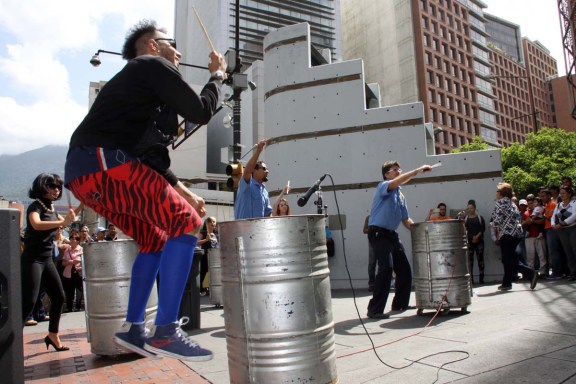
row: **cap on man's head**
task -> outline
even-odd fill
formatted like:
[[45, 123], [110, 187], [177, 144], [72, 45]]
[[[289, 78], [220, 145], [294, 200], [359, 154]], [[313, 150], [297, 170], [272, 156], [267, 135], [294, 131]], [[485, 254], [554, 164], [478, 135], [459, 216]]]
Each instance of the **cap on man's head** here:
[[521, 205], [526, 205], [527, 207], [528, 203], [526, 199], [521, 199], [518, 204]]
[[97, 227], [96, 229], [96, 233], [105, 232], [106, 230], [106, 228], [102, 227]]

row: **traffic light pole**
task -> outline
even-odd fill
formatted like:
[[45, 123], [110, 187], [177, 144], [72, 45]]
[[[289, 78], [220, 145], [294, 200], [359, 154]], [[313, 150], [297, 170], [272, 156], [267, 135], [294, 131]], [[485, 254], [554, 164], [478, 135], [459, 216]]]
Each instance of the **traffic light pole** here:
[[239, 8], [240, 4], [240, 0], [236, 0], [235, 19], [235, 41], [236, 61], [233, 75], [233, 97], [234, 101], [233, 114], [233, 162], [237, 164], [240, 160], [241, 156], [241, 126], [240, 122], [241, 114], [241, 93], [243, 89], [234, 84], [234, 76], [240, 73], [242, 65], [240, 54], [240, 30], [239, 26], [240, 18], [240, 12]]

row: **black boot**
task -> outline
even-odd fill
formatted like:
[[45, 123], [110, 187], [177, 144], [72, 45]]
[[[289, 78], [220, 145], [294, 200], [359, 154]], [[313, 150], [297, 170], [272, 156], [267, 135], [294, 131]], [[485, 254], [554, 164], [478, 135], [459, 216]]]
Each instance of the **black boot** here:
[[484, 273], [480, 273], [479, 278], [479, 284], [484, 284]]

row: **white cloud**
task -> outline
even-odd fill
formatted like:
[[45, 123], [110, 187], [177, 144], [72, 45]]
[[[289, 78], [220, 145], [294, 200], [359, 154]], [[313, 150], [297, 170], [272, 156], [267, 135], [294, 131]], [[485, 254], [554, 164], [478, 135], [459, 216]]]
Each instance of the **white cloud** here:
[[[118, 50], [122, 45], [126, 31], [139, 20], [146, 18], [157, 20], [160, 25], [173, 30], [174, 8], [173, 1], [127, 0], [102, 0], [96, 1], [72, 0], [47, 1], [43, 0], [1, 0], [0, 5], [0, 117], [0, 154], [15, 154], [50, 144], [67, 145], [71, 134], [87, 112], [88, 92], [89, 81], [107, 80], [112, 74], [103, 69], [95, 70], [87, 62], [97, 49]], [[102, 57], [109, 69], [114, 66], [114, 60]], [[117, 61], [115, 71], [123, 65]]]
[[36, 102], [29, 105], [19, 105], [14, 99], [3, 97], [0, 101], [0, 145], [0, 154], [16, 154], [50, 144], [67, 145], [71, 134], [86, 113], [86, 108], [70, 100], [53, 100]]

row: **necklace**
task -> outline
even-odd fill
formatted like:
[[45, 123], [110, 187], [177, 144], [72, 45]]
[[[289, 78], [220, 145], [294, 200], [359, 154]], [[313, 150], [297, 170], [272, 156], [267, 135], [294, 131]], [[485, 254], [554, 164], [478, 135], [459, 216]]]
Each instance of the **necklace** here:
[[51, 203], [51, 207], [50, 209], [39, 199], [35, 199], [47, 212], [48, 213], [54, 213], [53, 203], [52, 205]]

